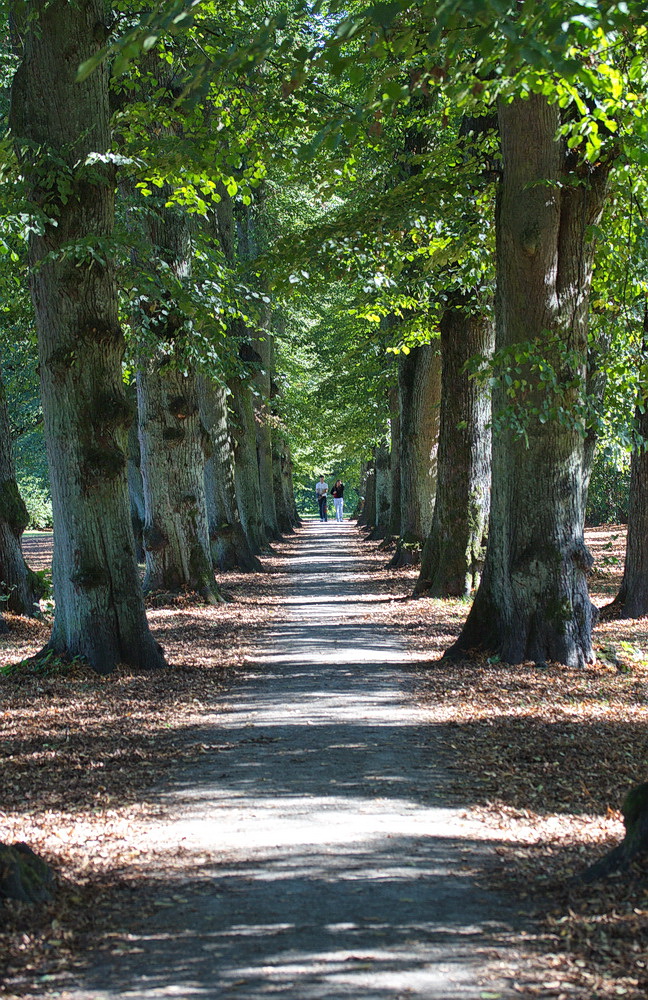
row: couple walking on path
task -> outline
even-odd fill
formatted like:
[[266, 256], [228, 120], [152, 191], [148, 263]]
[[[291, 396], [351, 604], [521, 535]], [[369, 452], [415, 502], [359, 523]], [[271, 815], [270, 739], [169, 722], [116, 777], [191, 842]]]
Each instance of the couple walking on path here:
[[[327, 506], [328, 496], [328, 484], [326, 483], [324, 475], [320, 475], [320, 479], [316, 484], [315, 491], [319, 507], [320, 521], [325, 522], [328, 520]], [[331, 492], [334, 503], [336, 522], [343, 522], [343, 503], [344, 485], [339, 478], [335, 483]]]

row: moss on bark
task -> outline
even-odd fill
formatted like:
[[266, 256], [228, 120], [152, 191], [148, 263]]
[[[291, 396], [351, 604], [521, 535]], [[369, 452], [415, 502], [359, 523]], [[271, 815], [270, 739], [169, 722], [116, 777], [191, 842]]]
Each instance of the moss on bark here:
[[15, 479], [10, 479], [0, 484], [0, 520], [4, 520], [8, 525], [11, 531], [17, 536], [21, 535], [28, 523], [29, 519], [26, 507], [20, 495]]

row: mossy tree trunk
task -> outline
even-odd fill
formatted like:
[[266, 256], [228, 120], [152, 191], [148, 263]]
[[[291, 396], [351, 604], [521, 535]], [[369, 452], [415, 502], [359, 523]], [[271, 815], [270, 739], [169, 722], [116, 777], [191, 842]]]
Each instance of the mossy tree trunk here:
[[438, 343], [421, 345], [411, 350], [409, 354], [400, 356], [398, 373], [400, 418], [400, 469], [401, 491], [399, 540], [390, 567], [416, 564], [419, 560], [422, 546], [430, 531], [437, 479], [437, 451], [439, 435], [439, 408], [441, 392], [441, 361]]
[[[149, 632], [135, 559], [126, 477], [127, 433], [134, 414], [124, 394], [122, 371], [124, 340], [118, 320], [116, 288], [109, 247], [114, 221], [114, 180], [112, 168], [92, 158], [109, 150], [108, 66], [100, 67], [81, 84], [75, 81], [78, 66], [97, 52], [107, 39], [104, 4], [96, 0], [39, 0], [30, 6], [30, 18], [22, 24], [24, 47], [12, 89], [11, 125], [33, 200], [47, 222], [30, 236], [31, 287], [38, 333], [41, 392], [54, 515], [53, 587], [56, 604], [53, 631], [47, 649], [65, 657], [84, 656], [99, 673], [110, 673], [120, 661], [141, 668], [164, 666], [163, 653]], [[19, 24], [24, 14], [24, 4], [11, 5]]]
[[383, 539], [388, 531], [389, 527], [391, 496], [391, 478], [390, 453], [388, 444], [386, 440], [374, 449], [375, 509], [375, 519], [372, 531], [368, 537], [373, 540]]
[[273, 431], [270, 405], [272, 381], [272, 335], [267, 317], [266, 329], [256, 333], [252, 342], [253, 349], [257, 352], [260, 358], [260, 364], [254, 375], [255, 397], [255, 416], [258, 466], [262, 498], [262, 512], [266, 536], [270, 539], [278, 539], [280, 534], [275, 498], [273, 460]]
[[250, 386], [244, 377], [236, 377], [229, 380], [230, 398], [230, 431], [234, 449], [236, 494], [241, 520], [252, 551], [257, 554], [269, 550], [269, 542], [265, 529], [265, 522], [262, 505], [265, 501], [265, 491], [273, 491], [272, 481], [262, 486], [259, 475], [254, 400]]
[[400, 429], [400, 411], [398, 387], [396, 383], [390, 388], [389, 395], [390, 427], [390, 495], [388, 527], [385, 533], [384, 546], [391, 545], [399, 538], [401, 522], [402, 485], [401, 476]]
[[358, 521], [358, 524], [369, 529], [373, 529], [376, 524], [376, 473], [375, 460], [373, 457], [366, 465], [366, 471], [364, 481], [364, 502], [361, 516]]
[[[271, 410], [273, 363], [274, 348], [269, 297], [264, 291], [258, 329], [250, 330], [249, 346], [257, 359], [250, 372], [254, 409], [258, 471], [261, 495], [261, 510], [266, 538], [271, 540], [280, 538], [273, 482], [273, 436]], [[258, 216], [260, 209], [257, 205], [256, 216], [250, 206], [239, 205], [238, 210], [238, 258], [250, 264], [258, 255], [262, 241]], [[259, 202], [263, 205], [263, 195], [259, 192]]]
[[[222, 599], [215, 581], [210, 547], [205, 488], [205, 449], [209, 441], [200, 418], [197, 377], [191, 366], [174, 348], [176, 339], [182, 340], [185, 318], [174, 299], [173, 287], [157, 300], [141, 304], [143, 342], [150, 345], [149, 357], [143, 362], [137, 376], [140, 454], [145, 503], [145, 521], [143, 535], [146, 564], [144, 592], [194, 592], [211, 604]], [[166, 207], [165, 202], [171, 192], [163, 188], [160, 204], [148, 206], [147, 230], [155, 258], [165, 264], [175, 283], [181, 284], [189, 280], [191, 269], [191, 238], [187, 215], [182, 209]]]
[[279, 531], [290, 535], [301, 522], [296, 506], [293, 479], [293, 467], [291, 451], [285, 425], [282, 419], [280, 410], [281, 388], [277, 381], [275, 347], [277, 338], [285, 334], [285, 315], [278, 311], [273, 318], [273, 332], [269, 368], [271, 374], [269, 397], [271, 402], [272, 438], [272, 461], [275, 507]]
[[201, 419], [211, 441], [211, 454], [205, 466], [205, 477], [210, 543], [213, 563], [222, 571], [238, 569], [248, 572], [261, 571], [262, 564], [252, 551], [241, 521], [237, 501], [234, 474], [234, 455], [228, 424], [227, 391], [224, 385], [202, 375], [199, 380], [199, 391]]
[[[592, 562], [584, 543], [584, 432], [576, 417], [583, 405], [586, 370], [588, 305], [593, 253], [588, 230], [599, 217], [604, 202], [607, 173], [606, 165], [574, 170], [563, 142], [556, 138], [560, 110], [538, 95], [499, 107], [499, 120], [503, 162], [503, 178], [497, 206], [497, 251], [496, 348], [522, 357], [512, 416], [522, 425], [518, 432], [507, 417], [498, 428], [493, 441], [492, 492], [488, 546], [483, 576], [465, 627], [449, 654], [457, 657], [477, 648], [499, 654], [508, 663], [556, 661], [571, 666], [594, 661], [591, 639], [594, 612], [588, 595], [586, 574]], [[512, 410], [509, 387], [504, 376], [496, 381], [493, 408], [496, 422]], [[554, 372], [547, 384], [547, 370]]]
[[196, 377], [172, 370], [160, 371], [160, 361], [143, 365], [137, 376], [141, 464], [145, 503], [145, 519], [143, 535], [146, 566], [144, 591], [165, 593], [194, 592], [210, 604], [222, 599], [215, 581], [210, 549], [204, 476], [205, 450], [204, 432], [200, 418]]
[[[266, 532], [259, 469], [254, 399], [250, 385], [250, 372], [261, 367], [262, 359], [253, 346], [251, 333], [241, 320], [234, 320], [229, 331], [232, 340], [239, 343], [238, 370], [228, 377], [229, 432], [233, 448], [235, 488], [239, 514], [251, 551], [256, 555], [268, 550], [269, 544]], [[241, 254], [246, 252], [245, 242], [247, 233], [244, 227], [237, 226], [232, 199], [223, 188], [220, 192], [221, 199], [217, 206], [213, 222], [222, 251], [229, 265], [234, 268]], [[267, 489], [272, 493], [272, 478]]]
[[361, 462], [359, 481], [359, 497], [357, 506], [354, 515], [357, 521], [357, 526], [362, 526], [366, 524], [365, 518], [366, 504], [366, 496], [368, 485], [369, 463], [365, 461]]
[[441, 403], [440, 407], [436, 493], [432, 523], [422, 551], [420, 572], [414, 593], [441, 597], [469, 595], [478, 584], [484, 560], [490, 496], [490, 468], [491, 446], [490, 417], [490, 391], [487, 385], [469, 376], [465, 367], [467, 361], [479, 353], [487, 357], [492, 354], [494, 335], [492, 323], [481, 313], [474, 312], [459, 298], [445, 312], [441, 320]]
[[138, 421], [134, 421], [129, 431], [128, 442], [128, 452], [127, 475], [131, 515], [135, 544], [136, 557], [139, 564], [145, 562], [145, 557], [143, 541], [143, 535], [145, 520], [145, 505], [144, 490], [141, 469], [141, 459], [138, 430]]
[[275, 432], [273, 436], [273, 473], [275, 504], [279, 528], [282, 533], [289, 534], [294, 532], [294, 528], [300, 524], [300, 520], [295, 503], [292, 470], [292, 460], [288, 441], [281, 432]]
[[17, 614], [33, 617], [38, 614], [38, 601], [41, 591], [38, 579], [26, 565], [21, 546], [21, 537], [28, 523], [28, 513], [16, 483], [11, 432], [4, 383], [0, 372], [0, 607]]
[[627, 534], [624, 570], [619, 592], [612, 603], [605, 610], [606, 616], [617, 614], [629, 618], [639, 618], [648, 614], [648, 412], [645, 398], [635, 412], [639, 441], [632, 452]]

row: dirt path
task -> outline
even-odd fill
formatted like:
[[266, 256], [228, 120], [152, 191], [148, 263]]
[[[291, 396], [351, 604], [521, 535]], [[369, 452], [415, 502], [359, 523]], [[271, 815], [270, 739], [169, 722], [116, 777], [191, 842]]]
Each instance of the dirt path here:
[[[167, 816], [150, 831], [157, 850], [158, 909], [141, 927], [136, 914], [126, 915], [127, 942], [118, 955], [98, 957], [61, 996], [67, 1000], [152, 999], [168, 997], [253, 1000], [273, 996], [297, 1000], [406, 1000], [457, 1000], [513, 996], [488, 964], [495, 946], [501, 955], [523, 921], [515, 904], [480, 887], [480, 875], [492, 856], [488, 835], [450, 806], [442, 763], [444, 752], [422, 712], [408, 702], [407, 655], [396, 636], [369, 623], [365, 587], [354, 579], [356, 538], [350, 525], [313, 523], [304, 529], [292, 560], [293, 581], [286, 597], [290, 615], [266, 635], [245, 682], [232, 691], [216, 727], [204, 734], [208, 750], [200, 763], [175, 776], [162, 795]], [[163, 865], [181, 846], [185, 864]]]

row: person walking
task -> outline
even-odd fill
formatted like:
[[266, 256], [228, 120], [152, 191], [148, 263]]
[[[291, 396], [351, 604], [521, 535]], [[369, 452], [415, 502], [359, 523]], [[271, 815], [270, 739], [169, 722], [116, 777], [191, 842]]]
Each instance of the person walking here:
[[344, 484], [339, 478], [335, 483], [332, 490], [332, 495], [335, 509], [336, 521], [341, 523], [343, 520], [343, 504]]
[[328, 485], [325, 481], [324, 475], [320, 475], [320, 479], [316, 484], [315, 489], [317, 500], [319, 505], [320, 521], [325, 522], [327, 521], [327, 505]]

